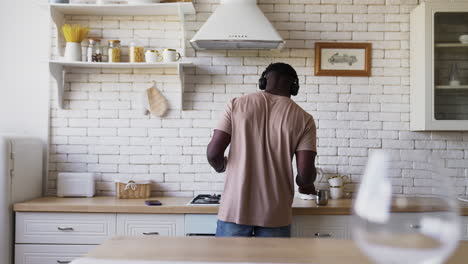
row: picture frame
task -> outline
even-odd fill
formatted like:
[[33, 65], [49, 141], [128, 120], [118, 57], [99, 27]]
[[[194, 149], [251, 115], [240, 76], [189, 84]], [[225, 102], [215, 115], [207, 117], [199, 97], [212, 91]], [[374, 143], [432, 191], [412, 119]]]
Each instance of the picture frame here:
[[372, 43], [351, 43], [329, 42], [315, 42], [315, 76], [339, 76], [362, 77], [367, 77], [371, 76], [371, 59]]

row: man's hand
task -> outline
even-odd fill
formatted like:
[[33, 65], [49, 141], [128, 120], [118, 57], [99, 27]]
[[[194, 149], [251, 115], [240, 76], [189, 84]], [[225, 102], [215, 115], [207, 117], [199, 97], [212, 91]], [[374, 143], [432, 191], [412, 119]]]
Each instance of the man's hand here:
[[220, 173], [225, 171], [227, 163], [227, 158], [223, 156], [226, 149], [230, 143], [232, 137], [227, 133], [223, 131], [219, 130], [214, 130], [214, 134], [208, 146], [207, 151], [207, 158], [210, 165], [214, 168], [216, 172]]
[[298, 174], [296, 178], [296, 182], [299, 187], [299, 192], [305, 194], [315, 194], [317, 193], [315, 189], [314, 182], [316, 178], [315, 158], [317, 153], [313, 151], [298, 151], [294, 154], [296, 154], [296, 161]]

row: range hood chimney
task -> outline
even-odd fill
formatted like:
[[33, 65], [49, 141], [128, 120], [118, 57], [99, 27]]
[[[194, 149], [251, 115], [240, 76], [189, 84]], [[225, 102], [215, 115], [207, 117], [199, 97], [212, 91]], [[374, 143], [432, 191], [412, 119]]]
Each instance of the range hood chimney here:
[[281, 49], [285, 42], [278, 33], [257, 5], [257, 0], [222, 0], [220, 5], [196, 34], [190, 42], [193, 47], [198, 50], [215, 49]]

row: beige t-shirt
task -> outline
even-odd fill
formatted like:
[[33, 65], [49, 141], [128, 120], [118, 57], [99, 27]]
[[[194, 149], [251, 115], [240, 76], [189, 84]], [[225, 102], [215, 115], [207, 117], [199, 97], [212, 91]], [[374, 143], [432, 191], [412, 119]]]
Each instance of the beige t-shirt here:
[[294, 197], [294, 179], [292, 161], [295, 152], [302, 150], [316, 151], [316, 127], [313, 117], [287, 97], [270, 94], [266, 92], [257, 92], [230, 101], [221, 120], [215, 129], [231, 134], [231, 141], [226, 172], [226, 181], [218, 216], [219, 220], [238, 224], [269, 227], [277, 227], [286, 226], [291, 223], [292, 213], [291, 207]]

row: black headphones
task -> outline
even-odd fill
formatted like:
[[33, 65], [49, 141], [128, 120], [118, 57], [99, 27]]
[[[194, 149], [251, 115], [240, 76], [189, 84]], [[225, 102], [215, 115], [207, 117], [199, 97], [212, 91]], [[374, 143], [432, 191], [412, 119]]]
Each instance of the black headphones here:
[[[296, 96], [298, 93], [300, 87], [299, 82], [300, 81], [296, 78], [291, 85], [290, 89], [290, 93], [292, 96]], [[262, 74], [259, 80], [259, 89], [261, 90], [265, 90], [266, 88], [267, 83], [266, 74], [270, 71], [266, 70], [262, 73]]]

